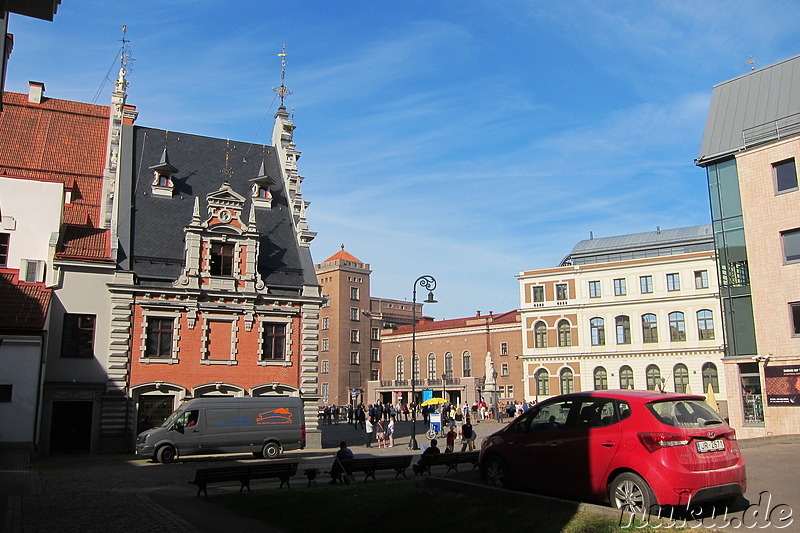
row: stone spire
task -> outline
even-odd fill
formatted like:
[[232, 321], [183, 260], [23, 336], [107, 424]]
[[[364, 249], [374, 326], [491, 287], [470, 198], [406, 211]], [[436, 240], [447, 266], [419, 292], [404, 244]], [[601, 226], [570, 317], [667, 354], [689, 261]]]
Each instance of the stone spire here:
[[284, 98], [292, 92], [285, 88], [284, 80], [285, 76], [286, 54], [284, 45], [282, 52], [277, 55], [282, 58], [282, 83], [279, 88], [274, 89], [281, 99], [281, 104], [276, 113], [272, 136], [272, 144], [276, 150], [292, 213], [294, 225], [300, 246], [309, 247], [317, 232], [310, 231], [306, 218], [306, 209], [310, 204], [302, 199], [301, 184], [304, 178], [298, 174], [297, 161], [300, 155], [293, 140], [294, 124], [284, 105]]
[[117, 258], [118, 242], [117, 232], [118, 210], [116, 198], [116, 191], [119, 178], [119, 166], [120, 150], [123, 132], [123, 125], [132, 125], [136, 117], [136, 109], [126, 104], [128, 82], [126, 78], [128, 65], [130, 60], [130, 53], [125, 36], [127, 26], [123, 26], [122, 45], [120, 55], [120, 67], [111, 97], [109, 122], [105, 169], [104, 168], [100, 227], [111, 229], [111, 252], [113, 260]]

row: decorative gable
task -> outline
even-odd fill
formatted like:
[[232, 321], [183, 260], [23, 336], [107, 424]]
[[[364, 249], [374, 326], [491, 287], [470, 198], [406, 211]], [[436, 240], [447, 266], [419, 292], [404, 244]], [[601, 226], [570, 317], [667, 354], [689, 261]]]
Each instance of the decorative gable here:
[[173, 197], [174, 185], [172, 178], [173, 175], [178, 172], [178, 169], [171, 165], [168, 160], [167, 148], [164, 148], [160, 162], [148, 168], [154, 172], [154, 178], [151, 184], [151, 193], [155, 196]]
[[230, 184], [226, 181], [222, 185], [220, 189], [207, 195], [208, 211], [209, 218], [207, 222], [210, 231], [215, 231], [228, 232], [231, 230], [239, 233], [243, 231], [244, 227], [241, 216], [246, 198], [233, 190]]
[[243, 211], [247, 199], [232, 189], [228, 182], [224, 182], [220, 188], [206, 196], [208, 217], [203, 222], [200, 216], [200, 200], [196, 197], [191, 224], [185, 228], [185, 271], [174, 285], [207, 290], [221, 290], [244, 293], [266, 292], [265, 286], [257, 270], [257, 261], [260, 245], [260, 235], [256, 229], [255, 209], [251, 207], [247, 222], [243, 220]]

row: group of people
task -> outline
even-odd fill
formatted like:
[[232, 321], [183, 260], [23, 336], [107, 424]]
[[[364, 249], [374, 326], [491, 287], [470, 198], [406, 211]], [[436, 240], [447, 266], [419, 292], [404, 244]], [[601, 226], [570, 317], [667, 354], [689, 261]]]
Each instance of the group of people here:
[[394, 446], [395, 434], [395, 416], [391, 416], [388, 421], [384, 421], [379, 418], [373, 418], [371, 417], [367, 419], [365, 428], [367, 440], [366, 441], [366, 447], [372, 447], [371, 441], [373, 432], [375, 435], [377, 447], [381, 448], [385, 447], [389, 448]]

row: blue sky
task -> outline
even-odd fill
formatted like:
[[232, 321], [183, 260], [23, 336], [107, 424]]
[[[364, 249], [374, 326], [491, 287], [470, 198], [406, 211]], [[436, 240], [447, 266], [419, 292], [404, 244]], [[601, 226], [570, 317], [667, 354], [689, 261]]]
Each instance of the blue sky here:
[[285, 103], [294, 110], [299, 163], [310, 229], [319, 233], [311, 245], [315, 262], [322, 262], [344, 245], [348, 251], [372, 267], [372, 295], [409, 301], [417, 276], [434, 275], [438, 304], [426, 306], [426, 313], [438, 319], [512, 310], [519, 306], [518, 272], [556, 266], [580, 239], [710, 223], [704, 171], [695, 166], [713, 85], [749, 72], [751, 56], [757, 68], [800, 54], [800, 2], [709, 1], [629, 2], [503, 0], [415, 1], [158, 1], [64, 0], [53, 23], [12, 15], [8, 28], [16, 40], [8, 71], [6, 90], [26, 92], [28, 79], [44, 82], [49, 97], [108, 104], [123, 24], [134, 56], [127, 101], [139, 109], [138, 125], [268, 145], [276, 103], [272, 89], [280, 84], [280, 48], [288, 48], [286, 84], [294, 93]]

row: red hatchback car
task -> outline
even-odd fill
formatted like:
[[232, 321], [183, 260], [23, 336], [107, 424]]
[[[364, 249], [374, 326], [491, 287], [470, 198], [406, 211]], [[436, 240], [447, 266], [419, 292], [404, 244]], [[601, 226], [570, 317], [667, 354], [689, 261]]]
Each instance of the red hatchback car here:
[[520, 488], [583, 499], [604, 501], [615, 507], [637, 513], [649, 512], [654, 505], [685, 505], [710, 501], [730, 503], [746, 491], [745, 465], [736, 440], [735, 431], [705, 402], [702, 396], [630, 390], [606, 390], [562, 395], [541, 402], [486, 439], [480, 451], [480, 466], [484, 481], [490, 485], [506, 488]]

